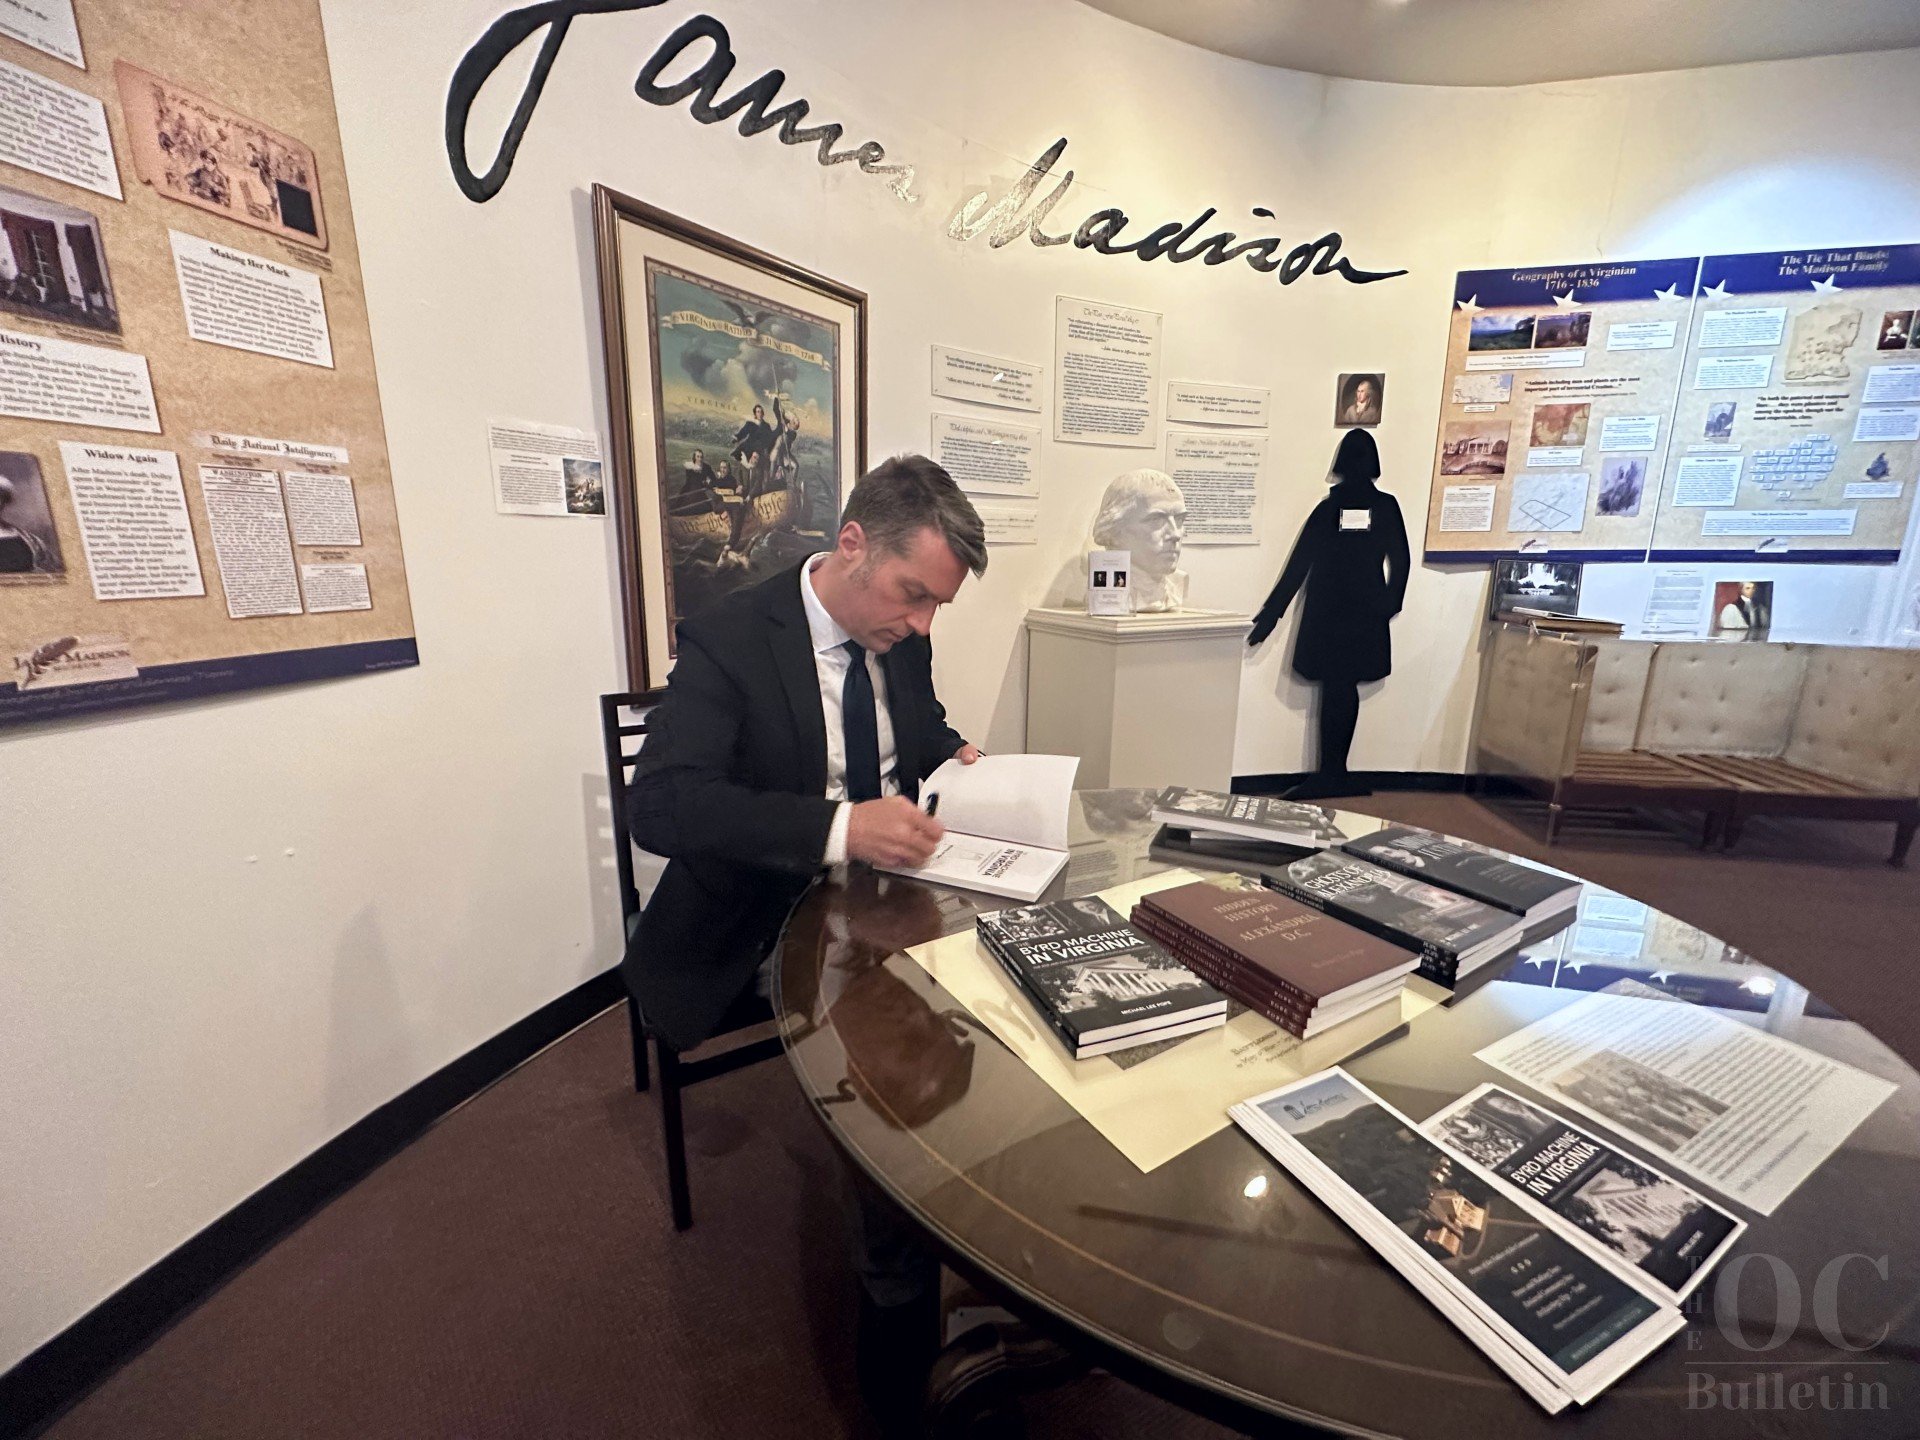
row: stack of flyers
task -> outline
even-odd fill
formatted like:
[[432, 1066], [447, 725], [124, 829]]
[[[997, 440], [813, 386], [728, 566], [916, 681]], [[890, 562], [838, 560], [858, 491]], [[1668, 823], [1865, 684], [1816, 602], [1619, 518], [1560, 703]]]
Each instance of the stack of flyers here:
[[1568, 1223], [1532, 1198], [1505, 1188], [1464, 1154], [1436, 1141], [1337, 1066], [1236, 1105], [1229, 1112], [1238, 1124], [1353, 1230], [1544, 1409], [1556, 1413], [1570, 1402], [1588, 1403], [1683, 1327], [1683, 1317], [1664, 1290], [1626, 1261], [1575, 1242]]
[[1521, 1192], [1542, 1203], [1572, 1227], [1569, 1236], [1602, 1259], [1617, 1259], [1633, 1266], [1675, 1305], [1685, 1300], [1746, 1230], [1746, 1222], [1670, 1174], [1625, 1153], [1562, 1116], [1497, 1085], [1485, 1084], [1429, 1118], [1421, 1128], [1429, 1137], [1485, 1166], [1510, 1193]]

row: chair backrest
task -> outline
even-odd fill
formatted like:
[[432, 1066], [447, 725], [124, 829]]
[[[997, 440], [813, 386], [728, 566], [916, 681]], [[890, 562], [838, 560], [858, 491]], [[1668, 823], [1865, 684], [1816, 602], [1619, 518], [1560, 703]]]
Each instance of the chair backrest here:
[[1811, 646], [1804, 693], [1783, 758], [1790, 762], [1885, 794], [1920, 795], [1920, 653], [1913, 650], [1822, 645]]
[[635, 692], [604, 693], [599, 697], [601, 722], [624, 933], [629, 933], [641, 908], [634, 875], [632, 844], [626, 816], [626, 796], [630, 774], [649, 728], [649, 711], [661, 698], [663, 691]]
[[1597, 637], [1594, 641], [1596, 660], [1581, 740], [1582, 751], [1626, 752], [1634, 748], [1644, 704], [1649, 672], [1657, 646], [1656, 642], [1626, 640], [1614, 637]]
[[1658, 753], [1708, 753], [1770, 757], [1781, 756], [1787, 745], [1800, 699], [1807, 665], [1807, 646], [1788, 642], [1667, 642], [1661, 642], [1651, 665], [1635, 748]]

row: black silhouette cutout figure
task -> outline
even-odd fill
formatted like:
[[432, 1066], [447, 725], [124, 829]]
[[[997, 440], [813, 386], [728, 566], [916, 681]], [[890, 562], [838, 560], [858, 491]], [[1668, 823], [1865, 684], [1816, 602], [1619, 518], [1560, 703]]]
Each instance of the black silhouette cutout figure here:
[[1348, 775], [1347, 762], [1358, 714], [1358, 684], [1386, 677], [1392, 668], [1388, 621], [1402, 609], [1411, 562], [1401, 511], [1395, 499], [1375, 486], [1380, 467], [1374, 436], [1362, 429], [1343, 434], [1330, 471], [1331, 490], [1309, 515], [1278, 580], [1255, 619], [1248, 641], [1250, 647], [1266, 640], [1304, 585], [1305, 595], [1291, 662], [1295, 674], [1320, 686], [1317, 771], [1286, 792], [1289, 799], [1313, 799], [1369, 793]]

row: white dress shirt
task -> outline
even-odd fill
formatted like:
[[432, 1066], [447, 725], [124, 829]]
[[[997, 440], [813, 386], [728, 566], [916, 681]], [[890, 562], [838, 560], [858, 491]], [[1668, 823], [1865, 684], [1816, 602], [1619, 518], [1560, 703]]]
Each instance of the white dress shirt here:
[[[827, 799], [839, 801], [822, 860], [829, 867], [846, 862], [851, 805], [847, 798], [843, 693], [851, 657], [843, 647], [851, 637], [828, 612], [816, 594], [810, 575], [824, 557], [817, 558], [801, 567], [800, 584], [812, 642], [827, 741]], [[876, 656], [870, 653], [865, 658], [875, 698], [882, 795], [894, 795], [902, 792], [897, 773], [897, 751], [889, 710], [885, 676]]]

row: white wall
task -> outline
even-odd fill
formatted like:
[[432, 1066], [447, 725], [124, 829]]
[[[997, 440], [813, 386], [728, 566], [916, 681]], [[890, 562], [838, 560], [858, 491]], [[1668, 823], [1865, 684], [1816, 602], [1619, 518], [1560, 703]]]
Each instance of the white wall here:
[[[866, 289], [872, 297], [873, 453], [926, 447], [930, 343], [1050, 362], [1052, 299], [1059, 292], [1164, 310], [1170, 376], [1269, 385], [1277, 398], [1273, 470], [1260, 547], [1191, 552], [1194, 604], [1249, 610], [1270, 585], [1330, 458], [1333, 373], [1387, 369], [1386, 481], [1420, 532], [1452, 272], [1492, 264], [1911, 239], [1920, 236], [1920, 191], [1906, 147], [1920, 127], [1920, 52], [1493, 92], [1404, 89], [1267, 71], [1175, 45], [1063, 0], [714, 2], [733, 31], [743, 80], [779, 64], [817, 112], [922, 164], [922, 206], [903, 207], [876, 179], [636, 101], [632, 76], [689, 6], [577, 20], [504, 192], [478, 207], [455, 190], [439, 140], [446, 74], [507, 0], [324, 1], [423, 661], [419, 669], [41, 730], [3, 742], [0, 783], [12, 836], [0, 890], [8, 949], [0, 970], [0, 1150], [14, 1184], [0, 1187], [0, 1367], [11, 1363], [256, 1188], [415, 1080], [616, 960], [617, 918], [600, 819], [595, 693], [624, 683], [613, 538], [607, 522], [498, 518], [489, 501], [483, 425], [495, 415], [605, 428], [585, 189], [596, 179]], [[1238, 268], [1173, 267], [1018, 245], [993, 254], [944, 239], [940, 222], [966, 181], [1011, 177], [1061, 133], [1084, 183], [1071, 214], [1118, 202], [1145, 224], [1267, 204], [1296, 238], [1341, 228], [1358, 264], [1412, 267], [1409, 278], [1360, 289], [1326, 278], [1284, 288]], [[1020, 745], [1024, 654], [1018, 619], [1080, 537], [1105, 480], [1149, 455], [1047, 444], [1039, 547], [1003, 550], [937, 631], [939, 685], [960, 727], [994, 748]], [[1398, 668], [1363, 709], [1356, 765], [1449, 770], [1463, 763], [1484, 571], [1418, 569], [1395, 634]], [[1273, 644], [1244, 674], [1238, 771], [1300, 768], [1305, 708]], [[1880, 604], [1888, 576], [1833, 571], [1836, 614]], [[526, 57], [482, 106], [474, 151], [483, 168]]]

